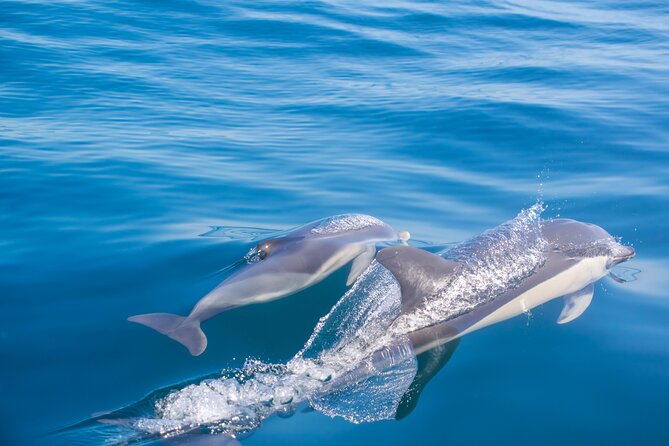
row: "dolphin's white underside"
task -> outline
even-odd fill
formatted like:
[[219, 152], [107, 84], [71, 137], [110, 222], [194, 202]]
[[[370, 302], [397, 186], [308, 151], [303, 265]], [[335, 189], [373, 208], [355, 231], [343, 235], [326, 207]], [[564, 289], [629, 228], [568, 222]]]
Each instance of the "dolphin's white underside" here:
[[589, 258], [584, 258], [571, 267], [530, 289], [524, 292], [492, 313], [477, 322], [458, 334], [458, 337], [487, 326], [512, 318], [528, 311], [553, 299], [576, 292], [607, 275], [607, 266], [609, 259], [606, 255]]

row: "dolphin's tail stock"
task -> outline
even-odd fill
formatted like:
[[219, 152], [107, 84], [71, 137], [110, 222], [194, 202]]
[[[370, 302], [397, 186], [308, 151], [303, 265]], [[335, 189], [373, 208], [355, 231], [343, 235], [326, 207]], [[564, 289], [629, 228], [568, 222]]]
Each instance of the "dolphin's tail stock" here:
[[180, 343], [188, 349], [191, 354], [195, 356], [199, 355], [206, 349], [207, 343], [207, 339], [200, 327], [200, 322], [196, 320], [194, 321], [182, 316], [166, 313], [149, 313], [130, 317], [128, 320], [134, 322], [150, 327], [163, 334]]

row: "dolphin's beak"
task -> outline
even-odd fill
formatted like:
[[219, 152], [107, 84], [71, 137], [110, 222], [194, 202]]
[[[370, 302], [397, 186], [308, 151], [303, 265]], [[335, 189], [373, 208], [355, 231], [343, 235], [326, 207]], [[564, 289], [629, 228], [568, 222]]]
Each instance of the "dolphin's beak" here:
[[635, 252], [634, 248], [627, 246], [622, 246], [621, 252], [614, 256], [610, 262], [609, 268], [616, 265], [621, 263], [634, 257], [636, 253]]

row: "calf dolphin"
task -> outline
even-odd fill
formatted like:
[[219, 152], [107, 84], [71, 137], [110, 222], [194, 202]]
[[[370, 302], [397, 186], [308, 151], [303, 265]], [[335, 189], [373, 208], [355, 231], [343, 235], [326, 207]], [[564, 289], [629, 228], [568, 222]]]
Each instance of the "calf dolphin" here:
[[224, 311], [251, 304], [270, 301], [293, 294], [319, 282], [353, 259], [347, 285], [351, 284], [367, 267], [375, 256], [377, 243], [409, 240], [409, 234], [405, 232], [399, 233], [382, 221], [372, 216], [360, 214], [343, 214], [315, 221], [291, 231], [280, 237], [259, 242], [246, 256], [248, 264], [230, 276], [200, 300], [186, 317], [165, 313], [155, 313], [132, 316], [127, 320], [148, 326], [183, 344], [192, 355], [199, 355], [206, 349], [207, 339], [200, 327], [201, 322], [209, 319]]
[[[458, 277], [476, 270], [477, 266], [466, 265], [456, 251], [450, 259], [448, 252], [441, 256], [407, 246], [388, 247], [378, 252], [377, 261], [392, 273], [399, 283], [401, 291], [402, 311], [389, 329], [408, 335], [414, 354], [418, 356], [419, 369], [413, 384], [398, 409], [396, 417], [401, 418], [413, 409], [422, 389], [448, 360], [455, 350], [459, 338], [468, 333], [519, 315], [558, 297], [564, 297], [564, 306], [556, 322], [562, 324], [575, 320], [586, 310], [592, 300], [594, 283], [609, 273], [611, 267], [635, 256], [635, 249], [620, 244], [603, 229], [597, 226], [568, 219], [540, 221], [539, 229], [543, 257], [529, 273], [507, 286], [503, 292], [472, 301], [470, 305], [448, 312], [446, 319], [426, 318], [425, 310], [434, 311], [434, 303], [448, 293], [449, 287], [458, 288]], [[486, 233], [466, 243], [466, 254], [475, 257], [481, 253], [476, 251], [486, 248], [485, 238], [490, 235]], [[389, 362], [387, 348], [382, 355], [377, 352], [378, 360]], [[456, 291], [451, 297], [455, 299], [467, 297]], [[470, 288], [475, 289], [479, 285], [470, 279]], [[383, 368], [384, 364], [377, 364], [377, 368]], [[389, 361], [397, 363], [397, 357]]]

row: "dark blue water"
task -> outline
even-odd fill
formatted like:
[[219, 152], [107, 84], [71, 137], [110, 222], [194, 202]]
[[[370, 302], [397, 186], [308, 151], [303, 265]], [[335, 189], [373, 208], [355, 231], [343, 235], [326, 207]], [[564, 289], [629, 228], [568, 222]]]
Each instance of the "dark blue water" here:
[[466, 336], [448, 366], [430, 383], [414, 413], [404, 420], [356, 425], [315, 412], [268, 420], [243, 444], [545, 444], [669, 444], [669, 261], [669, 9], [663, 1], [361, 2], [348, 0], [325, 2], [165, 2], [3, 1], [0, 10], [0, 443], [14, 444], [139, 400], [154, 389], [242, 364], [248, 356], [272, 362], [286, 361], [304, 344], [316, 323], [345, 291], [345, 270], [297, 296], [221, 315], [205, 324], [210, 344], [203, 356], [193, 357], [173, 342], [125, 319], [131, 315], [159, 310], [183, 314], [221, 279], [213, 272], [241, 258], [254, 242], [198, 236], [217, 225], [285, 229], [329, 215], [355, 211], [374, 215], [419, 239], [439, 243], [463, 240], [507, 220], [542, 195], [548, 207], [545, 216], [563, 216], [596, 223], [638, 250], [629, 266], [643, 270], [636, 281], [620, 285], [608, 279], [597, 285], [594, 302], [582, 317], [564, 327], [554, 324], [561, 304], [554, 301], [533, 313]]

